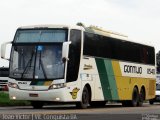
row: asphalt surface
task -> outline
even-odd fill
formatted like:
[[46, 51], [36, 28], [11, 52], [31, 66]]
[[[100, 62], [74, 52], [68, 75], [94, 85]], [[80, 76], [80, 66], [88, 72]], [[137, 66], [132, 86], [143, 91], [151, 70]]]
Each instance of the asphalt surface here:
[[[78, 109], [73, 105], [60, 105], [48, 106], [44, 106], [43, 109], [34, 109], [30, 106], [26, 106], [8, 107], [0, 107], [0, 119], [3, 120], [17, 119], [17, 120], [21, 119], [28, 120], [64, 120], [68, 119], [67, 120], [73, 119], [71, 120], [154, 120], [160, 120], [160, 103], [154, 104], [155, 105], [150, 105], [147, 103], [146, 103], [142, 106], [144, 107], [122, 107], [122, 105], [120, 104], [108, 104], [104, 107], [98, 108]], [[25, 118], [24, 116], [28, 116], [27, 115], [29, 116]]]

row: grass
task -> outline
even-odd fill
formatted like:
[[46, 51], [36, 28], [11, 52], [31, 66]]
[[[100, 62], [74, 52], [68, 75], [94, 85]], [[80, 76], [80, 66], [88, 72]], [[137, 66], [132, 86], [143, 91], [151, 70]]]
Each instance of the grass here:
[[30, 102], [26, 101], [16, 100], [17, 101], [11, 100], [10, 101], [9, 96], [8, 92], [4, 92], [0, 91], [0, 106], [25, 106], [30, 105]]

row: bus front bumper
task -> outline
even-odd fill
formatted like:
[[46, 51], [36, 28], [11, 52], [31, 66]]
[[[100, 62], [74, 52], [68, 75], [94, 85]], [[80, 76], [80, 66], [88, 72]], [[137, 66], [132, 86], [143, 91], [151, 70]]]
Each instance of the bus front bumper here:
[[[37, 101], [47, 101], [64, 102], [69, 101], [71, 100], [71, 96], [69, 92], [69, 90], [68, 90], [65, 88], [56, 89], [43, 91], [36, 91], [22, 90], [13, 88], [9, 88], [9, 93], [10, 99], [15, 100], [22, 100]], [[67, 90], [68, 92], [66, 92]]]

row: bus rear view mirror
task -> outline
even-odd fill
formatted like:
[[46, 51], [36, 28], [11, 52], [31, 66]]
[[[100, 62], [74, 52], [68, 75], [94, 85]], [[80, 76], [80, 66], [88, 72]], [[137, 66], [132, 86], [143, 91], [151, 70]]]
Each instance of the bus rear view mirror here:
[[[9, 60], [10, 56], [10, 53], [9, 55], [11, 48], [12, 42], [5, 42], [7, 43], [3, 43], [1, 46], [1, 58], [7, 60]], [[7, 53], [6, 51], [7, 48]]]
[[69, 46], [71, 43], [71, 41], [67, 42], [65, 42], [63, 43], [62, 52], [62, 61], [64, 62], [70, 59], [68, 57], [69, 50]]

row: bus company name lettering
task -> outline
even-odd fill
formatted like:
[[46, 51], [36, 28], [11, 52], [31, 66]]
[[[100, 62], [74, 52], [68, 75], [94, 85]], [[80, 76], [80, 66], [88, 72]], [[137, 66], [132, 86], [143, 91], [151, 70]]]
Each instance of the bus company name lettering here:
[[[142, 74], [142, 67], [135, 66], [129, 65], [124, 65], [124, 72], [127, 73], [131, 73]], [[147, 74], [150, 74], [155, 75], [155, 69], [149, 68], [147, 68]]]
[[124, 65], [124, 72], [127, 73], [131, 73], [142, 74], [142, 67], [133, 66], [129, 65]]

